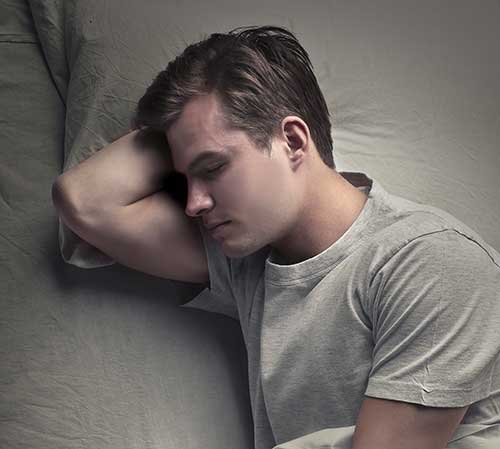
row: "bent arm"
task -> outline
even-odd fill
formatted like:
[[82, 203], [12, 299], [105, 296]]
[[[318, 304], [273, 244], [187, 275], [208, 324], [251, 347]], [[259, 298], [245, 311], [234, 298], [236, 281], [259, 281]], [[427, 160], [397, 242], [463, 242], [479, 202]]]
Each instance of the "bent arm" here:
[[54, 205], [58, 208], [63, 207], [68, 208], [79, 214], [89, 214], [119, 206], [126, 206], [138, 201], [160, 190], [163, 186], [166, 177], [173, 169], [169, 146], [166, 137], [160, 133], [144, 134], [137, 129], [122, 136], [90, 157], [63, 173], [55, 180], [52, 190]]

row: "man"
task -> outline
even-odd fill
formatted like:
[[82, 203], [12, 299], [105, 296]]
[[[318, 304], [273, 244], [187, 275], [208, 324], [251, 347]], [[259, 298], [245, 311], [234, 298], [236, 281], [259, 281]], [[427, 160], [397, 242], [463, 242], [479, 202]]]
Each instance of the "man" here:
[[[212, 36], [189, 47], [159, 74], [139, 102], [132, 131], [63, 176], [53, 198], [70, 205], [66, 221], [83, 237], [123, 264], [163, 277], [207, 283], [210, 287], [188, 305], [228, 314], [240, 321], [247, 349], [256, 449], [268, 449], [294, 440], [292, 447], [330, 447], [338, 436], [338, 429], [354, 426], [352, 449], [445, 448], [450, 440], [460, 448], [500, 447], [500, 255], [476, 233], [444, 211], [388, 194], [377, 181], [362, 173], [337, 173], [334, 162], [328, 110], [305, 51], [290, 32], [280, 27], [250, 27]], [[106, 192], [117, 206], [94, 211], [106, 171], [127, 157], [130, 177]], [[187, 196], [182, 208], [160, 189], [159, 176], [166, 170], [173, 170], [187, 180]], [[165, 135], [169, 148], [162, 155], [147, 153], [140, 137]], [[83, 179], [101, 184], [90, 192], [79, 187]]]

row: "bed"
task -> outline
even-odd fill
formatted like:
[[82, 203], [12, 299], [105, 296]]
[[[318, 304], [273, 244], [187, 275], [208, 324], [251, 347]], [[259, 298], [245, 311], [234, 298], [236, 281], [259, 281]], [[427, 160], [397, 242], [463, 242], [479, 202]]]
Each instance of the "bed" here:
[[[172, 448], [193, 449], [201, 447], [252, 449], [253, 425], [249, 400], [245, 349], [238, 322], [222, 309], [216, 314], [202, 309], [206, 291], [199, 285], [158, 278], [122, 266], [69, 230], [58, 216], [51, 199], [51, 187], [56, 177], [128, 131], [134, 106], [156, 74], [187, 45], [211, 34], [246, 25], [269, 24], [283, 25], [295, 33], [309, 53], [332, 116], [335, 161], [339, 170], [363, 171], [378, 179], [390, 192], [446, 210], [477, 231], [491, 245], [500, 251], [500, 58], [500, 2], [492, 0], [476, 3], [468, 1], [316, 1], [312, 7], [296, 0], [240, 2], [77, 0], [3, 0], [0, 4], [0, 296], [0, 448]], [[340, 429], [335, 448], [348, 447], [352, 429]], [[283, 448], [312, 447], [304, 441]]]

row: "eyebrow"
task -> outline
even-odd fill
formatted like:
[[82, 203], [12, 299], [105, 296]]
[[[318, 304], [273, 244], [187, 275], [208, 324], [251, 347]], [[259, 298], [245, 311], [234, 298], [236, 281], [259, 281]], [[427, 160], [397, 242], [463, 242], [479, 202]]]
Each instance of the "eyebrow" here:
[[230, 147], [223, 147], [223, 151], [216, 151], [206, 150], [197, 155], [195, 159], [190, 163], [187, 169], [187, 173], [193, 173], [198, 169], [206, 162], [210, 160], [222, 158], [226, 157], [230, 152]]

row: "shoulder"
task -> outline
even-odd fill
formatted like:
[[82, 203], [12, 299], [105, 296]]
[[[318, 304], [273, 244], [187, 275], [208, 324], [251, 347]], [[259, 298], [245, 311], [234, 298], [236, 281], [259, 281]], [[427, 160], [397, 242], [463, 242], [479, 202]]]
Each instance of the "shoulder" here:
[[459, 222], [454, 223], [432, 212], [424, 211], [415, 211], [386, 227], [376, 234], [365, 249], [364, 256], [367, 269], [365, 281], [366, 294], [363, 298], [365, 309], [370, 310], [386, 300], [411, 301], [417, 297], [421, 297], [423, 289], [434, 290], [434, 295], [438, 295], [437, 288], [450, 295], [456, 290], [472, 292], [493, 292], [500, 287], [500, 254], [483, 240], [478, 234]]
[[370, 276], [366, 307], [370, 310], [373, 317], [380, 313], [394, 313], [394, 316], [401, 316], [411, 311], [411, 315], [419, 315], [422, 319], [435, 313], [440, 314], [443, 309], [449, 307], [448, 313], [452, 314], [479, 304], [486, 309], [498, 310], [500, 283], [500, 266], [498, 262], [498, 253], [489, 250], [476, 241], [467, 237], [454, 229], [446, 229], [415, 237], [385, 259]]
[[486, 242], [480, 235], [465, 224], [446, 212], [430, 206], [420, 205], [421, 207], [398, 212], [390, 221], [381, 226], [367, 244], [365, 250], [374, 256], [370, 265], [370, 273], [375, 274], [391, 261], [398, 260], [416, 259], [421, 260], [447, 257], [447, 261], [458, 260], [489, 259], [492, 264], [500, 268], [500, 253]]
[[420, 265], [425, 264], [451, 266], [457, 267], [466, 264], [470, 267], [475, 264], [490, 264], [500, 269], [499, 258], [499, 253], [483, 241], [454, 228], [442, 228], [410, 236], [391, 247], [380, 264], [379, 269], [390, 264], [410, 264]]

